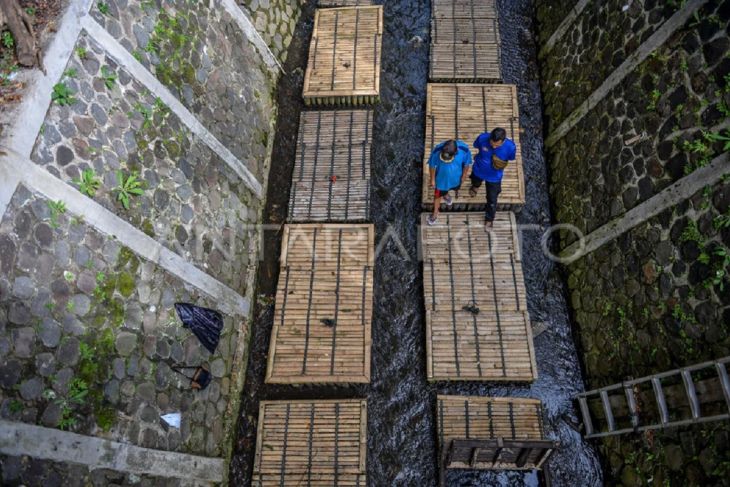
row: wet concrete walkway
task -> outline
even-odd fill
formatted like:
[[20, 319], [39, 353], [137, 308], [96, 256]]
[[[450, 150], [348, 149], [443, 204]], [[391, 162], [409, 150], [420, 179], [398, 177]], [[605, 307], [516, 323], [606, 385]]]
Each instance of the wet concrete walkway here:
[[[549, 462], [552, 485], [601, 485], [602, 477], [596, 454], [574, 428], [578, 421], [570, 398], [582, 389], [581, 374], [568, 318], [564, 284], [557, 268], [542, 252], [541, 238], [551, 221], [546, 169], [543, 151], [541, 103], [537, 73], [532, 1], [526, 0], [499, 0], [504, 82], [517, 85], [523, 135], [522, 139], [527, 201], [517, 220], [523, 230], [521, 238], [528, 307], [532, 320], [546, 322], [547, 330], [534, 339], [539, 378], [532, 386], [493, 386], [482, 384], [429, 384], [426, 380], [424, 311], [421, 264], [418, 260], [418, 230], [428, 57], [430, 2], [426, 0], [385, 1], [381, 103], [376, 107], [372, 160], [373, 179], [372, 212], [378, 249], [375, 268], [372, 381], [368, 387], [305, 386], [299, 389], [263, 384], [268, 343], [273, 317], [271, 298], [276, 291], [279, 235], [268, 231], [265, 258], [259, 273], [259, 294], [269, 297], [258, 304], [240, 420], [231, 471], [231, 485], [250, 485], [259, 401], [272, 399], [368, 397], [368, 468], [369, 486], [435, 485], [438, 478], [435, 423], [435, 394], [471, 394], [485, 396], [531, 397], [543, 400], [548, 436], [561, 441], [561, 447]], [[313, 7], [307, 5], [285, 68], [290, 74], [283, 79], [279, 91], [280, 121], [270, 179], [266, 222], [283, 224], [293, 163], [301, 94], [302, 73], [311, 29]], [[493, 485], [537, 485], [536, 474], [450, 471], [447, 485], [462, 486]]]

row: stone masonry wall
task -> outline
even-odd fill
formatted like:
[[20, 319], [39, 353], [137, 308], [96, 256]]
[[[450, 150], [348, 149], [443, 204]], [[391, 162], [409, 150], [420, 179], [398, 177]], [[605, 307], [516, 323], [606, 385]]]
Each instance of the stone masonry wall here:
[[[74, 92], [75, 101], [68, 106], [52, 104], [32, 156], [33, 160], [74, 187], [78, 187], [82, 172], [90, 169], [101, 182], [92, 198], [174, 251], [185, 255], [216, 278], [243, 294], [248, 272], [250, 245], [255, 245], [255, 239], [250, 238], [248, 225], [257, 222], [259, 203], [232, 169], [186, 128], [175, 114], [107, 56], [97, 43], [83, 33], [67, 66], [63, 82]], [[117, 199], [118, 171], [126, 178], [136, 172], [144, 185], [142, 194], [132, 198], [128, 209]], [[115, 77], [108, 87], [105, 78]], [[83, 59], [77, 54], [83, 48]]]
[[[223, 420], [231, 391], [230, 375], [235, 345], [244, 317], [225, 316], [225, 325], [217, 352], [212, 357], [193, 334], [178, 323], [173, 306], [175, 302], [190, 302], [214, 308], [215, 302], [153, 264], [145, 261], [115, 240], [106, 237], [85, 224], [81, 218], [54, 211], [48, 201], [19, 186], [0, 225], [0, 412], [4, 419], [27, 422], [130, 443], [145, 447], [215, 456], [222, 454]], [[196, 365], [208, 362], [215, 381], [201, 394], [188, 389], [188, 381], [170, 369], [176, 365]], [[160, 414], [182, 412], [181, 429], [161, 427]]]
[[92, 7], [91, 14], [116, 39], [146, 67], [235, 155], [244, 162], [250, 171], [259, 179], [263, 176], [270, 131], [275, 118], [274, 87], [267, 79], [268, 71], [253, 47], [246, 39], [235, 22], [217, 0], [209, 7], [209, 1], [165, 0], [160, 2], [136, 0], [109, 0], [107, 14], [99, 11], [98, 6]]
[[[556, 208], [559, 221], [572, 224], [586, 234], [652, 196], [719, 153], [723, 146], [722, 141], [713, 142], [703, 135], [703, 131], [718, 134], [726, 126], [730, 108], [730, 60], [726, 55], [730, 46], [727, 15], [721, 20], [722, 10], [727, 8], [728, 2], [703, 8], [701, 16], [716, 19], [697, 23], [693, 21], [657, 50], [599, 103], [579, 124], [557, 143], [551, 152], [553, 177], [552, 193], [559, 203]], [[553, 93], [550, 83], [543, 77], [543, 90]], [[577, 166], [584, 168], [585, 177], [574, 177]], [[578, 63], [576, 70], [587, 69], [594, 63]], [[542, 65], [549, 66], [555, 63], [551, 55]], [[567, 73], [560, 81], [573, 79]], [[546, 112], [552, 110], [546, 100]], [[584, 97], [576, 96], [579, 104]]]
[[119, 472], [107, 469], [90, 469], [83, 466], [38, 459], [26, 456], [12, 456], [0, 455], [0, 478], [3, 486], [12, 487], [106, 487], [110, 486], [131, 487], [184, 487], [185, 483], [176, 479], [168, 479], [144, 475], [138, 475]]
[[[730, 180], [726, 178], [566, 266], [577, 335], [580, 339], [588, 389], [729, 355], [730, 352]], [[730, 1], [709, 2], [617, 86], [549, 151], [552, 196], [558, 222], [574, 225], [586, 234], [622, 215], [723, 153], [730, 122]], [[591, 2], [550, 52], [540, 60], [548, 135], [632, 52], [686, 2]], [[727, 485], [730, 464], [728, 423], [712, 423], [641, 435], [627, 435], [599, 441], [604, 458], [607, 481], [612, 485]], [[555, 18], [554, 2], [537, 1], [542, 43], [547, 40], [559, 23]], [[574, 237], [564, 234], [561, 245], [572, 243]]]
[[273, 53], [282, 64], [286, 61], [287, 53], [287, 47], [291, 42], [300, 13], [300, 0], [238, 0], [239, 4], [243, 6], [251, 15], [253, 23], [264, 39]]
[[[258, 224], [263, 203], [230, 165], [238, 158], [266, 191], [277, 109], [274, 96], [280, 72], [271, 70], [237, 21], [236, 5], [216, 0], [108, 0], [104, 2], [71, 0], [72, 8], [91, 4], [89, 15], [111, 36], [94, 36], [95, 28], [80, 28], [88, 18], [72, 18], [75, 27], [70, 58], [46, 61], [64, 63], [63, 74], [53, 87], [51, 106], [36, 102], [52, 94], [29, 93], [31, 109], [46, 115], [42, 125], [31, 130], [36, 142], [26, 164], [42, 168], [57, 180], [0, 181], [0, 418], [54, 428], [153, 449], [227, 459], [246, 365], [250, 319], [245, 310], [253, 300], [258, 251]], [[19, 456], [0, 456], [1, 485], [190, 485], [191, 479], [165, 479]], [[258, 31], [283, 62], [299, 13], [298, 2], [284, 0], [249, 2]], [[179, 301], [215, 309], [225, 301], [224, 326], [217, 350], [211, 355], [180, 321], [173, 307]], [[191, 113], [164, 105], [157, 84], [147, 87], [137, 65], [113, 56], [121, 45]], [[171, 369], [175, 366], [207, 365], [214, 379], [205, 391], [191, 391], [188, 380]], [[86, 201], [93, 217], [67, 210], [66, 202], [46, 199], [48, 184], [73, 188], [73, 201]], [[180, 411], [182, 419], [180, 429], [165, 425], [159, 416]], [[12, 165], [28, 157], [9, 140], [0, 141], [13, 152]], [[111, 237], [108, 228], [127, 229], [126, 223], [136, 228], [132, 246], [122, 231]], [[96, 227], [101, 209], [110, 210], [109, 225]], [[228, 152], [198, 133], [201, 124]], [[158, 243], [172, 252], [161, 256]], [[151, 254], [142, 251], [145, 238]]]

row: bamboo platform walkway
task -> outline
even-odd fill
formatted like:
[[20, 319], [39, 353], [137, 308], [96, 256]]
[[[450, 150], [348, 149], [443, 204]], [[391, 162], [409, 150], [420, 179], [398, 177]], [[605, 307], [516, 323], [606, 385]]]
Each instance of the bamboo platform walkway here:
[[431, 40], [429, 76], [432, 81], [460, 82], [501, 82], [501, 43], [496, 8], [493, 0], [432, 0]]
[[314, 28], [310, 46], [308, 63], [304, 81], [303, 97], [306, 105], [355, 105], [375, 103], [379, 100], [382, 33], [383, 33], [382, 6], [364, 6], [321, 9], [316, 10]]
[[452, 18], [462, 16], [466, 13], [473, 18], [485, 19], [496, 18], [497, 14], [496, 5], [496, 0], [431, 0], [431, 14], [432, 18]]
[[[439, 143], [449, 139], [456, 138], [464, 140], [470, 147], [480, 134], [491, 130], [497, 126], [505, 129], [508, 137], [514, 141], [517, 147], [516, 160], [510, 163], [504, 172], [502, 183], [502, 192], [499, 198], [499, 208], [517, 211], [525, 204], [525, 189], [520, 137], [520, 126], [516, 87], [512, 85], [443, 84], [429, 83], [427, 90], [426, 133], [423, 169], [422, 202], [424, 209], [432, 210], [433, 204], [433, 190], [429, 188], [428, 160], [433, 147]], [[451, 208], [442, 205], [442, 210], [458, 211], [468, 209], [472, 210], [483, 209], [486, 204], [485, 185], [481, 187], [474, 198], [470, 197], [468, 193], [469, 182], [467, 180], [458, 197]], [[473, 155], [477, 153], [476, 149], [472, 149]]]
[[373, 0], [321, 0], [318, 4], [318, 8], [346, 7], [367, 6], [375, 5]]
[[309, 383], [367, 383], [370, 379], [371, 333], [374, 252], [374, 227], [367, 224], [285, 224], [282, 242], [281, 268], [277, 291], [274, 323], [268, 358], [266, 382], [294, 384]]
[[545, 439], [542, 406], [540, 400], [523, 398], [500, 398], [438, 395], [437, 402], [438, 441], [441, 463], [442, 484], [446, 469], [455, 468], [489, 470], [503, 469], [518, 470], [539, 469], [559, 444], [554, 441]]
[[370, 203], [371, 148], [373, 116], [371, 110], [339, 110], [335, 111], [302, 111], [300, 118], [296, 157], [289, 203], [289, 222], [325, 222], [367, 221], [369, 217]]
[[297, 400], [293, 401], [262, 401], [260, 405], [258, 428], [252, 485], [257, 487], [306, 485], [326, 487], [333, 486], [366, 486], [367, 405], [365, 400]]
[[479, 213], [443, 213], [434, 227], [426, 224], [427, 213], [422, 215], [421, 229], [424, 269], [424, 298], [426, 310], [427, 378], [431, 381], [533, 381], [537, 375], [531, 327], [527, 309], [518, 238], [514, 213], [498, 212], [492, 232], [484, 231], [483, 216]]

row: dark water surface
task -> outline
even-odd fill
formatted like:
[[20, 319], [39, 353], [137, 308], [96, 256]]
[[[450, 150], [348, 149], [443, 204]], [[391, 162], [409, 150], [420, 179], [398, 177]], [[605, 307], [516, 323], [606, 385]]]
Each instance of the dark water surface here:
[[[231, 485], [250, 485], [252, 472], [259, 401], [273, 399], [366, 397], [368, 401], [368, 483], [372, 486], [432, 486], [438, 483], [435, 410], [436, 393], [531, 397], [544, 401], [548, 436], [559, 440], [562, 446], [549, 462], [549, 478], [553, 486], [598, 486], [603, 482], [597, 455], [573, 428], [578, 422], [570, 398], [582, 389], [581, 372], [571, 334], [564, 285], [557, 266], [542, 253], [540, 230], [525, 230], [521, 237], [523, 264], [531, 319], [547, 323], [547, 330], [535, 338], [539, 379], [531, 385], [430, 384], [426, 381], [425, 338], [422, 273], [417, 250], [428, 59], [430, 0], [386, 0], [381, 83], [381, 104], [376, 107], [372, 160], [373, 184], [371, 215], [376, 227], [376, 246], [380, 246], [375, 269], [371, 385], [352, 387], [324, 386], [291, 387], [263, 385], [277, 279], [280, 232], [267, 232], [264, 260], [259, 270], [259, 295], [268, 297], [257, 302], [249, 362], [231, 471]], [[528, 202], [518, 217], [518, 224], [549, 227], [551, 218], [542, 136], [542, 119], [531, 0], [499, 0], [504, 82], [517, 84], [523, 133], [522, 145]], [[303, 75], [314, 9], [307, 3], [291, 48], [278, 94], [280, 111], [264, 221], [278, 224], [284, 222], [294, 158]], [[452, 486], [515, 486], [539, 484], [536, 474], [450, 471], [446, 483]]]

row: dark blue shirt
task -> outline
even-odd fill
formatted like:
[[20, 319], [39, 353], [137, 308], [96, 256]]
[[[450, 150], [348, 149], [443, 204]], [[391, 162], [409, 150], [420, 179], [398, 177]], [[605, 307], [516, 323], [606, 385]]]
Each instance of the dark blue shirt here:
[[489, 139], [491, 133], [482, 133], [475, 141], [473, 145], [479, 150], [476, 156], [472, 174], [485, 181], [494, 183], [501, 182], [504, 170], [497, 170], [492, 165], [492, 155], [500, 159], [506, 161], [510, 161], [516, 159], [516, 145], [511, 139], [505, 139], [502, 145], [496, 149], [492, 148]]

